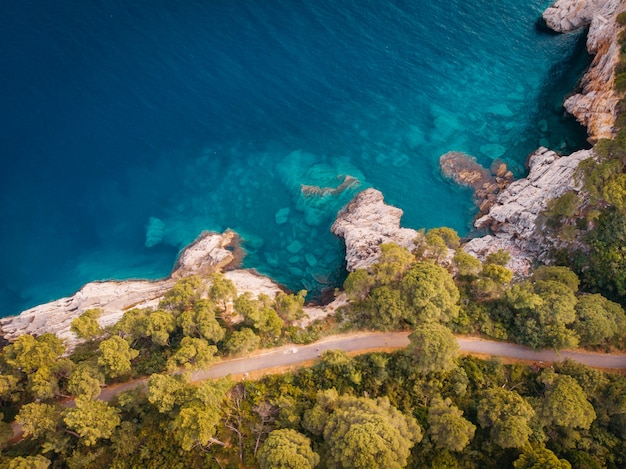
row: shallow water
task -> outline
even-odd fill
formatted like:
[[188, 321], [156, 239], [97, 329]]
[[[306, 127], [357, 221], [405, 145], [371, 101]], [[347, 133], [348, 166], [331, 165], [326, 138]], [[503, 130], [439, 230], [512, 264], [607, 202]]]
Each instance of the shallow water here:
[[[245, 238], [246, 267], [255, 267], [295, 290], [303, 288], [316, 292], [336, 285], [342, 277], [342, 243], [328, 232], [337, 211], [361, 189], [373, 186], [383, 191], [388, 202], [404, 209], [403, 225], [416, 228], [448, 225], [466, 235], [475, 209], [468, 193], [442, 180], [436, 164], [440, 155], [451, 150], [468, 152], [487, 165], [499, 157], [521, 176], [526, 156], [541, 143], [566, 153], [584, 145], [584, 132], [563, 115], [561, 101], [588, 62], [580, 35], [555, 36], [538, 30], [535, 23], [550, 1], [484, 0], [439, 2], [387, 0], [377, 2], [272, 0], [262, 2], [227, 0], [173, 2], [164, 0], [63, 1], [5, 0], [0, 10], [0, 57], [4, 68], [0, 78], [0, 155], [2, 159], [0, 211], [0, 315], [14, 314], [30, 306], [68, 295], [90, 280], [114, 278], [156, 278], [168, 275], [178, 251], [204, 230], [236, 229]], [[336, 188], [347, 174], [359, 181], [338, 195], [303, 196], [301, 184]]]

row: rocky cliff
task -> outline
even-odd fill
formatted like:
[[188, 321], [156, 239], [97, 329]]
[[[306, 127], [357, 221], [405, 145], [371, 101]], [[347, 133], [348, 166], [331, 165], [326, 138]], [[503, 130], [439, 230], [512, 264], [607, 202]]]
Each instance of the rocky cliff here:
[[581, 80], [579, 91], [567, 98], [564, 104], [565, 109], [588, 129], [589, 141], [593, 143], [602, 138], [611, 138], [616, 117], [616, 106], [619, 100], [614, 90], [615, 67], [619, 61], [620, 49], [617, 39], [618, 25], [616, 21], [617, 14], [626, 8], [621, 0], [559, 0], [544, 12], [543, 17], [548, 26], [558, 32], [567, 32], [589, 26], [587, 41], [587, 49], [594, 57], [592, 64]]
[[[529, 157], [529, 175], [511, 184], [500, 194], [488, 213], [476, 220], [475, 224], [478, 229], [489, 229], [493, 234], [472, 240], [463, 247], [466, 251], [481, 258], [498, 249], [507, 249], [512, 255], [511, 268], [519, 275], [527, 274], [533, 262], [545, 260], [548, 250], [559, 243], [537, 227], [537, 220], [549, 201], [569, 191], [579, 191], [580, 187], [574, 179], [574, 173], [579, 162], [594, 155], [590, 150], [579, 151], [567, 157], [561, 157], [543, 147]], [[559, 0], [544, 12], [543, 17], [548, 26], [558, 32], [569, 32], [589, 25], [587, 48], [594, 57], [592, 64], [581, 80], [579, 92], [572, 94], [564, 103], [565, 108], [587, 127], [590, 142], [594, 143], [599, 139], [613, 137], [617, 103], [619, 99], [613, 89], [615, 69], [619, 61], [620, 49], [617, 40], [619, 28], [615, 17], [626, 8], [621, 0]]]
[[359, 268], [366, 268], [377, 261], [380, 251], [379, 244], [388, 243], [394, 243], [410, 249], [416, 248], [415, 241], [421, 235], [415, 230], [400, 227], [400, 220], [403, 213], [401, 209], [385, 204], [383, 195], [380, 191], [373, 189], [366, 189], [355, 196], [352, 201], [339, 212], [330, 230], [336, 235], [345, 239], [346, 251], [347, 271], [353, 271]]
[[546, 208], [549, 201], [571, 191], [580, 192], [580, 185], [573, 176], [581, 160], [592, 157], [592, 150], [581, 150], [569, 156], [560, 157], [554, 152], [542, 147], [529, 156], [528, 162], [529, 172], [527, 177], [513, 182], [502, 191], [488, 213], [475, 221], [476, 229], [489, 230], [494, 234], [472, 240], [465, 244], [464, 250], [480, 258], [499, 249], [505, 249], [512, 253], [513, 263], [509, 266], [519, 274], [527, 273], [533, 260], [543, 260], [549, 247], [558, 241], [551, 239], [537, 227], [537, 219]]
[[[174, 284], [177, 279], [193, 275], [205, 275], [218, 271], [235, 260], [232, 244], [236, 236], [232, 231], [221, 234], [204, 232], [181, 253], [170, 277], [156, 281], [137, 280], [94, 282], [86, 284], [74, 295], [28, 309], [17, 316], [0, 319], [0, 334], [10, 341], [23, 334], [39, 335], [48, 332], [53, 333], [66, 340], [70, 348], [76, 343], [76, 336], [70, 331], [71, 321], [88, 309], [102, 308], [104, 312], [99, 321], [103, 327], [117, 322], [126, 310], [133, 308], [156, 307], [162, 297]], [[270, 279], [248, 270], [232, 270], [225, 274], [235, 285], [240, 293], [249, 291], [256, 295], [264, 293], [272, 297], [282, 289]]]

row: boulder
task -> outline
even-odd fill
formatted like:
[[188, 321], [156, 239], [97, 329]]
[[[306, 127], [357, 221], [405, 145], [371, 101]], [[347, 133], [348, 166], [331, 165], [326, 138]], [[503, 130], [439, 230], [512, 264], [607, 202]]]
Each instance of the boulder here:
[[359, 193], [344, 208], [340, 210], [331, 228], [332, 233], [343, 238], [346, 245], [346, 259], [348, 271], [353, 271], [359, 268], [366, 268], [377, 261], [380, 253], [380, 245], [384, 243], [393, 243], [412, 249], [416, 247], [415, 241], [422, 235], [415, 230], [400, 227], [400, 220], [403, 213], [401, 209], [385, 204], [383, 195], [379, 190], [369, 188]]

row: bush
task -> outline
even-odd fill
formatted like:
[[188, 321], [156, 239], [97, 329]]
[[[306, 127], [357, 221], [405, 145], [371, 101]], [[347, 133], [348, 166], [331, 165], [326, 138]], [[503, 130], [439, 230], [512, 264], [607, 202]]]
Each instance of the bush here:
[[616, 75], [614, 84], [614, 88], [619, 92], [625, 92], [626, 90], [626, 73], [620, 73]]
[[621, 12], [623, 13], [618, 14], [616, 18], [617, 21], [619, 25], [624, 26], [626, 25], [626, 12]]

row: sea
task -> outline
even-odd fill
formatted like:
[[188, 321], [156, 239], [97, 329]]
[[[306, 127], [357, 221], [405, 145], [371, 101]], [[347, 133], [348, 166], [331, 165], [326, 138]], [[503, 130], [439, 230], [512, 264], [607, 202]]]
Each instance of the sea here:
[[449, 151], [465, 151], [486, 166], [503, 160], [518, 177], [524, 175], [526, 156], [541, 144], [565, 154], [586, 146], [586, 131], [565, 114], [561, 104], [590, 62], [584, 46], [584, 33], [552, 35], [538, 19], [551, 0], [371, 0], [2, 0], [0, 12], [0, 316], [14, 315], [29, 307], [67, 296], [93, 280], [166, 277], [180, 251], [204, 230], [239, 232], [246, 254], [242, 265], [270, 276], [293, 292], [306, 288], [312, 301], [340, 285], [345, 275], [344, 244], [328, 231], [339, 209], [365, 187], [381, 189], [387, 202], [404, 210], [403, 225], [411, 228], [453, 227], [463, 236], [471, 236], [476, 208], [469, 192], [441, 178], [438, 157]]

